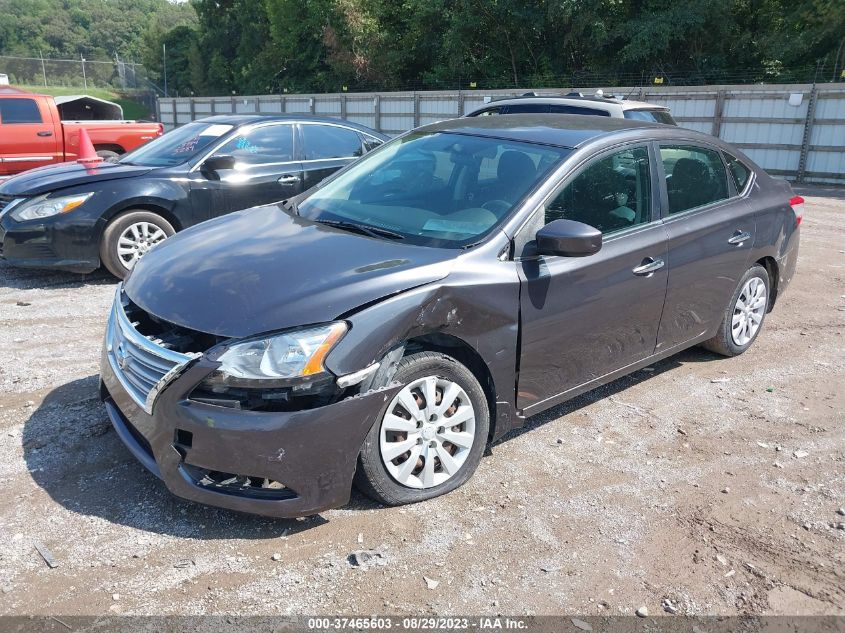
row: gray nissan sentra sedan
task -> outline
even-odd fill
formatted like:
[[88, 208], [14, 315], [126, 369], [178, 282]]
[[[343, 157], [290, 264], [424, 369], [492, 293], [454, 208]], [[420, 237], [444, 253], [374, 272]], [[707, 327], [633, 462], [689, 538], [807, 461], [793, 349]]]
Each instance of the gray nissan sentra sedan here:
[[795, 272], [803, 200], [732, 147], [712, 137], [676, 127], [591, 116], [515, 115], [454, 120], [420, 128], [388, 143], [311, 190], [287, 202], [234, 213], [191, 228], [153, 248], [117, 290], [102, 355], [102, 398], [117, 432], [134, 455], [176, 495], [210, 505], [280, 517], [306, 515], [347, 503], [353, 483], [384, 504], [411, 503], [449, 492], [470, 479], [488, 443], [523, 425], [527, 417], [697, 343], [728, 357], [749, 349]]

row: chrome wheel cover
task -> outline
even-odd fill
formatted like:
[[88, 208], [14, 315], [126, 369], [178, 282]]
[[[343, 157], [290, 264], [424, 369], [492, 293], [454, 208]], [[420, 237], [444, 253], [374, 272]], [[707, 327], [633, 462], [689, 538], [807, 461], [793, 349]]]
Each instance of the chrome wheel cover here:
[[475, 440], [476, 426], [474, 408], [464, 389], [456, 383], [442, 377], [428, 376], [409, 383], [393, 398], [381, 422], [379, 441], [379, 450], [383, 464], [393, 479], [403, 486], [418, 489], [427, 489], [443, 484], [457, 474], [467, 459]]
[[120, 234], [117, 244], [117, 252], [119, 260], [126, 269], [131, 269], [137, 261], [155, 245], [168, 237], [162, 228], [150, 222], [142, 221], [131, 224]]
[[763, 319], [767, 305], [767, 298], [766, 285], [760, 277], [752, 277], [744, 285], [735, 304], [731, 324], [731, 336], [734, 343], [739, 346], [745, 346], [753, 339], [759, 329]]

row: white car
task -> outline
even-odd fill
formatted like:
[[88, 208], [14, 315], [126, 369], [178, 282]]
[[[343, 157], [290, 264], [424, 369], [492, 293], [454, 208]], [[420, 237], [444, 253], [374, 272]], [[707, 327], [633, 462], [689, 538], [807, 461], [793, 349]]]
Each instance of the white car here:
[[667, 107], [649, 103], [604, 96], [600, 90], [593, 96], [585, 96], [580, 93], [570, 93], [566, 95], [556, 95], [540, 96], [533, 92], [519, 97], [502, 99], [491, 102], [464, 116], [471, 117], [506, 114], [533, 113], [574, 114], [603, 116], [632, 119], [673, 125], [677, 125]]

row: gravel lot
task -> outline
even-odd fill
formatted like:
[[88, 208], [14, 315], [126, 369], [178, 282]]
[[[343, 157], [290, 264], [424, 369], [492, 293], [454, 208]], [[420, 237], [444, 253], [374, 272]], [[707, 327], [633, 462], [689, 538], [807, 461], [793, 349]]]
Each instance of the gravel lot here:
[[[115, 281], [101, 273], [88, 276], [0, 268], [0, 538], [0, 613], [81, 615], [136, 614], [364, 614], [377, 613], [630, 614], [644, 605], [653, 614], [663, 613], [667, 601], [681, 614], [845, 614], [845, 443], [845, 189], [808, 189], [798, 274], [750, 352], [733, 360], [718, 359], [705, 351], [692, 349], [529, 420], [528, 428], [495, 445], [469, 484], [448, 496], [412, 507], [383, 509], [356, 493], [350, 506], [304, 520], [276, 521], [219, 511], [175, 499], [127, 453], [110, 426], [97, 397], [97, 359]], [[373, 550], [374, 558], [361, 567], [350, 564], [349, 555], [357, 550]], [[50, 551], [58, 566], [48, 567], [35, 545]]]

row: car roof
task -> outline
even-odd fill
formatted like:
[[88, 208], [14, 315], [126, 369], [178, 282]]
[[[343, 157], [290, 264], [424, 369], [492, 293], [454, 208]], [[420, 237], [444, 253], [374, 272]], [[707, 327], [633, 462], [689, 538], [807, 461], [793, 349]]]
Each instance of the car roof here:
[[596, 96], [537, 95], [521, 96], [498, 99], [487, 103], [482, 107], [491, 107], [516, 103], [527, 103], [540, 105], [566, 103], [570, 105], [577, 105], [582, 104], [586, 107], [597, 105], [618, 106], [624, 110], [641, 109], [645, 108], [669, 111], [667, 106], [612, 97]]
[[569, 148], [576, 148], [596, 138], [624, 131], [643, 129], [679, 130], [674, 126], [630, 119], [584, 115], [529, 113], [503, 116], [460, 118], [440, 122], [419, 128], [419, 131], [460, 133], [464, 134], [552, 145]]
[[390, 138], [385, 135], [371, 128], [348, 120], [337, 118], [315, 116], [304, 113], [299, 114], [282, 114], [278, 115], [246, 114], [216, 115], [196, 120], [203, 122], [230, 125], [237, 127], [245, 125], [266, 122], [304, 122], [325, 123], [346, 126], [383, 139]]

